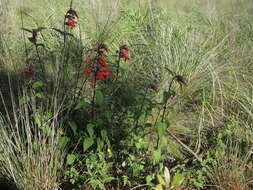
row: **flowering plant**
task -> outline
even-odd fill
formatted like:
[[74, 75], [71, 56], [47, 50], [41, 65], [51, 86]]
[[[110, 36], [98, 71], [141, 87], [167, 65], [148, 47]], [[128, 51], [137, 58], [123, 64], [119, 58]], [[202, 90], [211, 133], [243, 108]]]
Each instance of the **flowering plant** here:
[[71, 8], [71, 9], [68, 10], [65, 17], [66, 18], [69, 20], [66, 22], [65, 21], [65, 25], [69, 26], [72, 30], [73, 29], [77, 26], [78, 22], [77, 21], [78, 16], [76, 11], [75, 10]]
[[111, 69], [107, 67], [106, 68], [107, 64], [105, 60], [104, 53], [108, 51], [108, 49], [107, 45], [102, 43], [102, 44], [99, 45], [97, 49], [97, 55], [95, 58], [91, 59], [88, 60], [88, 64], [93, 64], [92, 67], [90, 67], [82, 72], [88, 74], [86, 73], [94, 72], [94, 75], [91, 81], [90, 86], [91, 87], [95, 86], [96, 80], [105, 80], [105, 79], [109, 80], [112, 75], [112, 73], [110, 73]]

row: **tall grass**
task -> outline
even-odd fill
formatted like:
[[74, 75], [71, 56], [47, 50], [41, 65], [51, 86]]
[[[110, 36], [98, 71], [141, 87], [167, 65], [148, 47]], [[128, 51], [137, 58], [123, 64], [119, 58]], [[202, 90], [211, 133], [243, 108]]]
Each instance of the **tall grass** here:
[[[42, 105], [35, 102], [35, 99], [31, 99], [17, 103], [14, 99], [12, 92], [10, 93], [12, 105], [11, 109], [7, 110], [4, 98], [1, 91], [1, 101], [6, 109], [5, 114], [0, 116], [0, 136], [1, 140], [0, 147], [0, 163], [1, 167], [0, 174], [16, 184], [17, 188], [22, 189], [43, 189], [51, 190], [60, 186], [59, 180], [61, 176], [61, 172], [64, 166], [65, 153], [64, 148], [60, 146], [59, 141], [62, 134], [62, 127], [57, 118], [59, 113], [55, 106], [55, 110], [46, 109]], [[23, 97], [33, 97], [28, 93], [32, 93], [23, 89]]]
[[[238, 144], [245, 142], [249, 144], [252, 137], [251, 127], [253, 118], [252, 103], [252, 69], [253, 25], [251, 21], [253, 17], [253, 3], [249, 0], [232, 0], [212, 1], [208, 0], [156, 1], [112, 1], [92, 0], [84, 2], [76, 0], [73, 5], [79, 14], [79, 28], [73, 32], [85, 45], [87, 49], [102, 41], [107, 43], [111, 48], [109, 53], [113, 56], [119, 44], [129, 44], [131, 61], [121, 65], [124, 70], [121, 77], [129, 84], [133, 86], [133, 94], [143, 93], [148, 85], [152, 83], [158, 86], [159, 92], [149, 98], [158, 102], [162, 99], [162, 91], [169, 88], [169, 82], [172, 78], [171, 71], [175, 74], [184, 76], [188, 85], [183, 88], [175, 84], [176, 97], [169, 104], [170, 109], [165, 115], [165, 119], [170, 122], [170, 132], [174, 135], [168, 135], [171, 144], [166, 144], [168, 157], [174, 157], [180, 160], [196, 155], [205, 160], [205, 154], [211, 147], [207, 135], [214, 136], [224, 131], [232, 119], [239, 123], [232, 131], [233, 134], [241, 133], [235, 139]], [[12, 97], [11, 110], [7, 110], [7, 119], [2, 116], [0, 121], [1, 125], [0, 136], [3, 139], [0, 144], [2, 150], [0, 162], [3, 167], [2, 174], [13, 180], [19, 187], [28, 189], [36, 185], [36, 189], [53, 188], [58, 186], [59, 171], [64, 159], [64, 151], [58, 146], [62, 125], [58, 117], [61, 102], [55, 100], [54, 108], [40, 104], [34, 100], [24, 104], [18, 104]], [[0, 38], [2, 42], [0, 46], [0, 68], [8, 69], [18, 73], [25, 64], [25, 51], [21, 27], [21, 13], [25, 28], [36, 28], [40, 26], [61, 28], [63, 21], [63, 17], [69, 5], [69, 0], [41, 1], [16, 1], [7, 2], [1, 9], [1, 21], [6, 26], [0, 29]], [[245, 169], [248, 157], [243, 164], [238, 164], [237, 160], [242, 158], [236, 154], [244, 148], [235, 146], [234, 150], [239, 151], [228, 154], [237, 158], [232, 164], [217, 157], [217, 165], [210, 168], [212, 175], [212, 183], [217, 184], [216, 188], [224, 189], [228, 180], [238, 182], [238, 188], [246, 189], [247, 185], [240, 182], [246, 178]], [[54, 40], [55, 34], [50, 32], [42, 32], [47, 42], [52, 49], [59, 47], [58, 42]], [[46, 68], [54, 79], [54, 60], [48, 60]], [[230, 176], [229, 170], [237, 171], [241, 171], [240, 176]], [[229, 165], [223, 173], [219, 173], [219, 169], [224, 163]], [[44, 118], [46, 112], [52, 112], [52, 119]], [[56, 92], [64, 94], [65, 89], [59, 89], [56, 82]], [[154, 149], [155, 145], [151, 140], [149, 150]], [[157, 113], [153, 112], [153, 117], [149, 118], [152, 123]], [[30, 92], [24, 90], [26, 96], [30, 97]], [[88, 98], [90, 90], [82, 96]], [[79, 53], [78, 45], [73, 53]], [[149, 139], [153, 139], [155, 134], [150, 134]], [[75, 92], [70, 92], [70, 96], [76, 96]], [[82, 55], [81, 59], [85, 59], [87, 55]], [[28, 48], [32, 47], [27, 43]]]

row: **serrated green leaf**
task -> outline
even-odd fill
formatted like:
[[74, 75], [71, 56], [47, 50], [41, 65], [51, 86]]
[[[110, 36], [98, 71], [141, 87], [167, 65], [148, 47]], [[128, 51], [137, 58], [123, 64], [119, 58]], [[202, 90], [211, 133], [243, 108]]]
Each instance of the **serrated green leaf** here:
[[92, 124], [88, 124], [86, 128], [87, 128], [88, 133], [91, 138], [93, 138], [94, 132], [94, 125]]
[[94, 143], [94, 142], [93, 138], [87, 137], [89, 138], [85, 138], [83, 144], [83, 150], [84, 152], [88, 150]]
[[41, 87], [45, 84], [42, 83], [44, 82], [38, 81], [34, 83], [33, 82], [32, 88], [35, 89], [39, 87]]
[[71, 139], [66, 136], [64, 136], [59, 139], [59, 144], [60, 148], [64, 148], [70, 140]]
[[81, 100], [75, 107], [74, 109], [77, 110], [82, 108], [90, 104], [88, 103], [83, 100]]
[[68, 165], [72, 165], [76, 159], [76, 155], [72, 154], [68, 154], [67, 157], [67, 163]]

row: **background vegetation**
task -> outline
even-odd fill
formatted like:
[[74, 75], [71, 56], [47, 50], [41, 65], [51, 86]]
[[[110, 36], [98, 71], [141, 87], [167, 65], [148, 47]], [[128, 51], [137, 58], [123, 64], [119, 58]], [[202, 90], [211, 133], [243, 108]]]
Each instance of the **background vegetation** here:
[[[253, 112], [253, 80], [252, 76], [253, 66], [253, 0], [183, 0], [179, 1], [153, 0], [131, 0], [119, 1], [103, 0], [73, 1], [72, 7], [78, 14], [77, 25], [73, 30], [64, 24], [66, 12], [70, 9], [71, 4], [70, 0], [21, 0], [0, 0], [0, 137], [0, 183], [4, 183], [11, 188], [32, 190], [75, 189], [192, 189], [252, 190], [253, 175], [252, 154], [253, 132], [252, 128]], [[90, 87], [90, 83], [96, 72], [82, 73], [92, 66], [90, 59], [94, 58], [95, 69], [99, 64], [99, 55], [103, 56], [112, 75], [109, 80], [95, 80], [95, 85]], [[129, 60], [119, 55], [120, 47], [127, 44]], [[31, 40], [31, 29], [39, 30], [35, 41]], [[99, 54], [102, 44], [106, 44], [109, 50]]]

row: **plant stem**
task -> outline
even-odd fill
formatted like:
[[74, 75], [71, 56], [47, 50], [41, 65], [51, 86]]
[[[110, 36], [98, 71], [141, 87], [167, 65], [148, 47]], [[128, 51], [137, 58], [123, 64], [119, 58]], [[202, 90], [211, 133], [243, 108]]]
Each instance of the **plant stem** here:
[[94, 76], [95, 78], [93, 90], [92, 106], [92, 119], [94, 122], [95, 118], [95, 103], [96, 89], [96, 84], [97, 72], [95, 72]]
[[[145, 90], [145, 91], [141, 105], [139, 112], [141, 113], [143, 109], [144, 104], [146, 99], [148, 88], [149, 90], [149, 85]], [[139, 122], [139, 116], [137, 120], [136, 119], [135, 127], [133, 129], [134, 131], [137, 127]]]
[[[163, 109], [162, 118], [162, 123], [164, 120], [165, 114], [167, 107], [167, 103], [168, 99], [164, 104], [163, 107], [164, 105]], [[175, 76], [174, 76], [171, 81], [169, 85], [169, 89], [168, 92], [172, 91], [171, 90], [172, 85], [174, 81], [176, 78]]]
[[36, 52], [39, 60], [42, 71], [43, 73], [44, 71], [44, 66], [43, 68], [41, 57], [39, 53], [37, 44], [35, 43]]
[[118, 79], [119, 70], [120, 64], [120, 55], [118, 58], [117, 64], [116, 77], [116, 83]]

